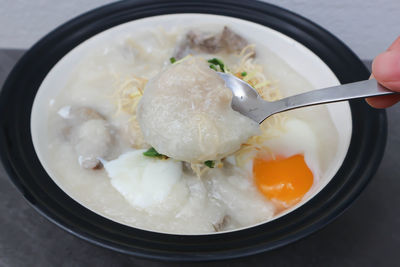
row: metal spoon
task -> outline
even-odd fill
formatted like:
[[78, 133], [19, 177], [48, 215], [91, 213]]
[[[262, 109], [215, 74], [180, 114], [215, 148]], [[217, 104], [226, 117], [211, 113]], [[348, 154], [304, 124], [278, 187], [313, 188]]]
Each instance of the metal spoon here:
[[262, 99], [253, 87], [244, 81], [231, 74], [219, 72], [218, 73], [225, 81], [227, 87], [233, 91], [232, 108], [242, 114], [260, 123], [273, 114], [293, 109], [309, 106], [327, 103], [343, 101], [353, 99], [384, 95], [399, 94], [382, 86], [374, 79], [357, 82], [311, 91], [281, 99], [277, 101], [269, 102]]

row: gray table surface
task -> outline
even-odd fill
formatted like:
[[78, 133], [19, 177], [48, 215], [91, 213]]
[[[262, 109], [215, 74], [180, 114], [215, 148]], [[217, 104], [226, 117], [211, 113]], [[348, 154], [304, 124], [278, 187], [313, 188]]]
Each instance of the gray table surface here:
[[[359, 198], [344, 214], [322, 230], [306, 238], [288, 246], [269, 252], [236, 260], [207, 263], [208, 266], [240, 266], [244, 265], [257, 266], [400, 266], [397, 259], [400, 255], [400, 207], [400, 173], [399, 164], [400, 136], [400, 104], [387, 110], [389, 126], [389, 135], [385, 155], [378, 171], [369, 185]], [[151, 261], [123, 255], [91, 244], [76, 237], [64, 231], [51, 223], [31, 208], [16, 189], [10, 182], [0, 164], [0, 266], [8, 267], [31, 266], [181, 266], [186, 264], [167, 263]], [[0, 50], [0, 84], [1, 86], [7, 74], [24, 51], [18, 50]], [[200, 266], [205, 264], [192, 264]]]

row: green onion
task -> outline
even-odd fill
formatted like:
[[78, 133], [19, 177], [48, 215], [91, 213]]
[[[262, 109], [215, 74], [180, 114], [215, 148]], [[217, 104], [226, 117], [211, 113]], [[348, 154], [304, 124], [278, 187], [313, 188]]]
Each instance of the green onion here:
[[207, 160], [209, 161], [205, 161], [204, 163], [207, 167], [212, 168], [214, 168], [215, 164], [215, 162], [211, 160]]
[[214, 70], [217, 71], [218, 71], [215, 65], [211, 64], [209, 67]]
[[171, 64], [174, 64], [176, 62], [176, 58], [175, 57], [171, 57], [170, 60]]
[[[213, 58], [213, 59], [208, 60], [208, 62], [217, 66], [219, 66], [221, 71], [224, 72], [225, 72], [225, 66], [222, 60], [221, 60], [217, 58]], [[215, 69], [211, 67], [211, 66], [210, 64], [210, 68]]]
[[159, 153], [152, 147], [151, 148], [144, 152], [143, 153], [144, 156], [151, 157], [155, 157], [163, 159], [169, 158], [168, 157], [164, 155]]
[[241, 75], [243, 77], [247, 75], [247, 72], [242, 72]]

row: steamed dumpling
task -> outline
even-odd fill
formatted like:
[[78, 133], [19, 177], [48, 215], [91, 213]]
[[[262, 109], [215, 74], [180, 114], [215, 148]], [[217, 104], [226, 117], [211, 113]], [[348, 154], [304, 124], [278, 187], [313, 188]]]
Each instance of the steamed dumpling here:
[[249, 137], [259, 134], [259, 124], [235, 111], [231, 107], [232, 93], [215, 71], [209, 68], [206, 60], [202, 58], [192, 57], [182, 62], [169, 66], [162, 72], [148, 82], [145, 88], [137, 110], [137, 118], [146, 141], [160, 153], [175, 159], [190, 162], [202, 162], [208, 160], [220, 159], [236, 151]]

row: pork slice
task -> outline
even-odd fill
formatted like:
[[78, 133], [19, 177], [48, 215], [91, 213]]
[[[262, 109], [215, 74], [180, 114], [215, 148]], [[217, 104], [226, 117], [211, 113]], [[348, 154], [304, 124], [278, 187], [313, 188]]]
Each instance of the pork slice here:
[[248, 43], [246, 39], [232, 31], [229, 27], [225, 26], [222, 31], [215, 34], [211, 34], [202, 32], [197, 30], [192, 30], [188, 31], [184, 38], [176, 48], [175, 50], [174, 57], [179, 60], [189, 54], [204, 53], [209, 53], [211, 54], [225, 51], [226, 52], [231, 53], [235, 52], [236, 53], [240, 52]]
[[87, 107], [65, 106], [58, 111], [58, 114], [65, 120], [65, 125], [63, 132], [67, 140], [70, 142], [78, 156], [78, 162], [83, 168], [90, 169], [97, 169], [102, 167], [100, 159], [107, 158], [112, 149], [113, 140], [109, 125], [104, 116], [92, 108]]
[[248, 45], [248, 43], [246, 39], [232, 31], [229, 27], [225, 26], [222, 32], [221, 37], [221, 42], [226, 50], [231, 53], [234, 52], [240, 52], [244, 47]]

